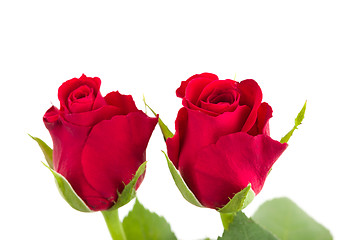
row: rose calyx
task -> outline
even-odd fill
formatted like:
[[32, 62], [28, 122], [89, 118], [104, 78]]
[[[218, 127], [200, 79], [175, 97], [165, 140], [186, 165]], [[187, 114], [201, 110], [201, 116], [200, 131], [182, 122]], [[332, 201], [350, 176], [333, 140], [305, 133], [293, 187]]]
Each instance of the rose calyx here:
[[[43, 164], [50, 170], [53, 175], [55, 179], [56, 184], [60, 194], [69, 205], [76, 210], [83, 212], [93, 212], [75, 191], [71, 185], [64, 176], [58, 173], [53, 169], [49, 163], [52, 161], [52, 149], [44, 142], [40, 138], [34, 137], [30, 135], [31, 138], [36, 141], [43, 152], [44, 156], [46, 160], [49, 165]], [[139, 178], [145, 171], [146, 165], [145, 161], [138, 169], [135, 174], [131, 180], [124, 188], [120, 194], [118, 191], [118, 198], [108, 210], [115, 210], [131, 201], [136, 195], [136, 184]]]

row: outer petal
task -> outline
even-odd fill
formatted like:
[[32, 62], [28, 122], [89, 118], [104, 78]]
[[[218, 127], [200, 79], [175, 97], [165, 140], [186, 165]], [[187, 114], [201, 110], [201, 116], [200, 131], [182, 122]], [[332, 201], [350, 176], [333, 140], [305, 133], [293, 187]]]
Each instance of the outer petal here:
[[220, 138], [217, 143], [208, 146], [199, 151], [193, 166], [194, 170], [192, 180], [187, 182], [188, 185], [202, 204], [207, 207], [214, 208], [221, 207], [225, 205], [233, 195], [240, 191], [250, 183], [252, 188], [257, 195], [262, 188], [269, 171], [274, 163], [286, 148], [288, 144], [282, 144], [265, 135], [252, 136], [245, 133], [239, 132], [240, 133], [231, 134]]
[[252, 128], [256, 121], [257, 117], [257, 112], [262, 100], [262, 92], [259, 86], [255, 81], [251, 79], [241, 81], [238, 85], [238, 88], [240, 92], [240, 105], [246, 105], [250, 107], [252, 109], [250, 114], [246, 122], [243, 127], [242, 132], [247, 132]]
[[262, 102], [260, 106], [258, 112], [258, 117], [257, 121], [258, 133], [261, 134], [270, 135], [269, 124], [269, 120], [272, 116], [272, 111], [273, 113], [271, 106], [265, 102]]
[[108, 105], [116, 106], [120, 109], [122, 114], [120, 115], [125, 115], [131, 112], [135, 112], [138, 111], [138, 110], [135, 104], [131, 95], [123, 95], [116, 91], [117, 92], [112, 92], [108, 93], [105, 97], [105, 100]]
[[50, 120], [54, 120], [55, 115], [50, 115], [51, 118], [48, 117], [49, 111], [44, 115], [44, 122], [51, 135], [53, 142], [53, 156], [54, 170], [63, 175], [70, 183], [75, 191], [85, 202], [92, 210], [104, 210], [109, 208], [112, 204], [89, 185], [84, 176], [81, 165], [81, 153], [91, 127], [83, 127], [70, 124], [62, 119], [59, 115], [55, 121], [48, 121]]
[[96, 110], [87, 112], [77, 113], [63, 114], [63, 118], [67, 121], [70, 122], [75, 125], [84, 126], [91, 126], [95, 125], [101, 121], [104, 120], [108, 120], [112, 118], [113, 116], [118, 115], [122, 115], [123, 111], [119, 108], [115, 106], [110, 105], [106, 105]]
[[115, 201], [117, 197], [117, 191], [121, 192], [126, 184], [130, 181], [138, 168], [145, 160], [145, 151], [150, 137], [157, 122], [157, 118], [150, 118], [141, 111], [133, 112], [127, 115], [116, 116], [109, 120], [105, 120], [94, 126], [90, 133], [83, 150], [81, 161], [85, 176], [88, 182], [99, 192], [105, 196]]
[[178, 113], [175, 123], [175, 131], [176, 129], [175, 135], [171, 138], [166, 139], [167, 149], [168, 155], [170, 159], [173, 163], [176, 168], [178, 169], [179, 156], [181, 147], [186, 133], [188, 116], [187, 118], [187, 109], [185, 108], [181, 108]]
[[262, 102], [258, 110], [256, 123], [254, 124], [252, 129], [247, 133], [254, 136], [255, 136], [259, 134], [264, 134], [270, 136], [269, 121], [269, 120], [272, 116], [272, 111], [273, 113], [271, 106], [269, 105], [265, 102]]
[[248, 116], [250, 109], [246, 106], [240, 106], [233, 112], [227, 112], [216, 117], [210, 116], [201, 112], [187, 109], [187, 119], [186, 126], [183, 122], [184, 128], [179, 131], [182, 131], [179, 137], [178, 163], [176, 164], [171, 148], [172, 147], [168, 139], [168, 145], [169, 157], [173, 162], [185, 179], [189, 179], [192, 178], [193, 166], [195, 154], [203, 147], [216, 143], [221, 136], [240, 131]]
[[46, 125], [47, 122], [48, 123], [52, 123], [57, 121], [59, 117], [59, 109], [54, 106], [53, 106], [49, 108], [44, 115], [43, 119]]

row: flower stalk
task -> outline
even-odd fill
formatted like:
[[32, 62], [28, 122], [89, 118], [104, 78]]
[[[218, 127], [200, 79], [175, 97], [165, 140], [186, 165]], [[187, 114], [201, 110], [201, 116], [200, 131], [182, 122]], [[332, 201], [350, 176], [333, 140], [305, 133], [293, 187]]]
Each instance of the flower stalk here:
[[113, 240], [127, 240], [126, 236], [122, 223], [119, 218], [118, 212], [117, 208], [116, 210], [112, 210], [102, 211], [103, 216], [107, 225], [108, 229]]
[[233, 221], [234, 217], [236, 214], [236, 212], [232, 213], [220, 213], [220, 215], [224, 229], [227, 230], [228, 230], [229, 226]]

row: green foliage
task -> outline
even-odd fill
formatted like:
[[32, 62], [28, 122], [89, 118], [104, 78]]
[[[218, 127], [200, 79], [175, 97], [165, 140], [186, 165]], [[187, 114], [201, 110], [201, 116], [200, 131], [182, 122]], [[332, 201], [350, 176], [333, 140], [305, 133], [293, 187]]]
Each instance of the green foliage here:
[[91, 212], [91, 211], [81, 198], [78, 196], [70, 184], [63, 176], [44, 164], [52, 173], [54, 175], [55, 181], [59, 191], [62, 196], [70, 206], [79, 211], [84, 212]]
[[53, 155], [53, 150], [43, 141], [40, 138], [34, 137], [29, 134], [30, 137], [37, 142], [42, 151], [47, 162], [50, 168], [53, 169], [53, 158], [52, 153]]
[[118, 197], [117, 201], [112, 208], [108, 209], [111, 210], [115, 210], [131, 201], [136, 195], [136, 189], [135, 191], [136, 183], [141, 175], [145, 172], [146, 166], [146, 162], [144, 162], [144, 163], [140, 165], [135, 174], [132, 180], [126, 185], [121, 193], [118, 193]]
[[[252, 201], [255, 196], [255, 194], [251, 188], [251, 183], [246, 188], [234, 195], [234, 197], [223, 207], [216, 210], [221, 213], [231, 213], [239, 211], [243, 209]], [[165, 152], [163, 152], [166, 158], [169, 169], [175, 183], [183, 197], [189, 202], [194, 205], [200, 207], [204, 207], [199, 201], [186, 184], [178, 171], [173, 164], [169, 159]]]
[[230, 224], [228, 229], [224, 231], [222, 237], [219, 237], [218, 240], [277, 240], [277, 238], [270, 233], [265, 230], [251, 219], [247, 218], [245, 214], [240, 211], [234, 216], [233, 222], [231, 223]]
[[[52, 154], [53, 150], [45, 143], [41, 139], [34, 137], [30, 136], [38, 143], [49, 165], [44, 164], [52, 173], [54, 175], [56, 184], [60, 193], [69, 205], [75, 209], [82, 212], [92, 212], [84, 202], [76, 193], [69, 182], [65, 178], [65, 177], [53, 170], [53, 163]], [[118, 198], [114, 205], [108, 210], [114, 210], [126, 204], [133, 199], [136, 195], [135, 187], [137, 182], [139, 178], [144, 172], [146, 168], [146, 161], [140, 165], [133, 178], [124, 188], [122, 192], [118, 194]]]
[[163, 217], [158, 216], [156, 213], [153, 213], [148, 210], [136, 199], [136, 201], [133, 208], [123, 220], [123, 225], [127, 240], [176, 240], [176, 236], [174, 234], [171, 230], [170, 226]]
[[44, 164], [51, 172], [53, 175], [55, 179], [56, 184], [61, 195], [70, 206], [79, 211], [84, 212], [92, 212], [84, 202], [76, 193], [69, 182], [60, 174], [53, 170], [53, 159], [52, 155], [53, 151], [46, 143], [39, 138], [28, 135], [37, 142], [43, 153], [46, 160], [49, 165]]
[[182, 178], [180, 174], [173, 164], [169, 159], [165, 152], [163, 152], [166, 158], [169, 169], [175, 183], [183, 197], [189, 202], [194, 205], [199, 207], [203, 207], [202, 205], [195, 196], [192, 192], [188, 187]]
[[293, 133], [302, 122], [304, 118], [305, 114], [307, 101], [306, 101], [301, 110], [298, 114], [295, 120], [295, 124], [293, 128], [279, 141], [282, 143], [287, 143], [292, 135]]
[[241, 191], [235, 194], [233, 198], [223, 207], [217, 210], [218, 212], [223, 213], [230, 213], [237, 212], [243, 209], [254, 199], [255, 195], [255, 194], [251, 188], [251, 184], [249, 182], [249, 185]]
[[[168, 138], [172, 138], [174, 135], [164, 123], [159, 116], [158, 121], [158, 123], [163, 135], [165, 142], [167, 139]], [[149, 108], [152, 113], [156, 116], [157, 116], [156, 112], [146, 103], [145, 98], [144, 96], [143, 99], [143, 100], [146, 107]]]
[[266, 202], [260, 206], [253, 216], [254, 221], [275, 235], [281, 240], [331, 240], [332, 237], [329, 231], [324, 227], [318, 223], [308, 215], [293, 202], [287, 198], [278, 198]]

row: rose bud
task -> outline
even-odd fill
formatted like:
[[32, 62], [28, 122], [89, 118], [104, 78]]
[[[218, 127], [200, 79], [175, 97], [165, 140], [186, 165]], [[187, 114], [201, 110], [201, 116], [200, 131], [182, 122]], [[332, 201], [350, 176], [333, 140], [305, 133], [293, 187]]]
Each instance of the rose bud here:
[[183, 108], [179, 110], [175, 124], [176, 132], [174, 136], [166, 141], [169, 158], [180, 173], [187, 186], [202, 205], [209, 208], [218, 209], [224, 207], [235, 194], [241, 191], [251, 184], [252, 191], [257, 194], [261, 191], [265, 180], [272, 166], [288, 145], [272, 139], [269, 134], [269, 120], [272, 116], [272, 109], [269, 104], [262, 102], [262, 91], [256, 82], [250, 79], [239, 82], [232, 80], [219, 80], [216, 75], [208, 73], [194, 75], [182, 83], [175, 93], [182, 99]]
[[[118, 194], [122, 192], [125, 185], [131, 181], [140, 165], [145, 162], [145, 153], [148, 142], [157, 122], [157, 118], [150, 118], [135, 106], [131, 95], [123, 95], [118, 92], [112, 92], [103, 97], [99, 91], [101, 80], [96, 77], [92, 78], [82, 75], [79, 79], [74, 78], [63, 83], [58, 90], [58, 96], [60, 103], [60, 109], [53, 106], [45, 113], [43, 120], [52, 137], [53, 143], [53, 169], [67, 180], [76, 193], [92, 211], [102, 211], [111, 208], [117, 200]], [[143, 173], [136, 182], [136, 189], [143, 180]]]

